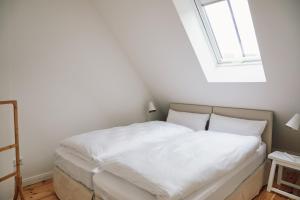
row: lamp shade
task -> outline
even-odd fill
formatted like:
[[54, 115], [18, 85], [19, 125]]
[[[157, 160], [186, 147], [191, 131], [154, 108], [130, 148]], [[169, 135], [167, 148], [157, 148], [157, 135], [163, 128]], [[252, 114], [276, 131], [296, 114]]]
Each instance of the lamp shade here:
[[153, 102], [151, 100], [148, 105], [148, 112], [155, 112], [156, 110], [156, 108]]
[[286, 126], [287, 126], [295, 130], [299, 130], [300, 124], [300, 116], [297, 112], [286, 124]]

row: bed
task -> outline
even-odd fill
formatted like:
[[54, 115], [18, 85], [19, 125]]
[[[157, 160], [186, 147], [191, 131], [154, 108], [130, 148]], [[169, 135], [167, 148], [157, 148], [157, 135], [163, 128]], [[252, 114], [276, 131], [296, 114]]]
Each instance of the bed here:
[[[110, 194], [105, 194], [105, 191], [100, 191], [94, 183], [95, 182], [99, 181], [99, 179], [92, 181], [92, 178], [102, 169], [97, 165], [95, 165], [84, 160], [68, 151], [61, 150], [60, 155], [58, 154], [53, 174], [54, 186], [55, 191], [58, 197], [62, 200], [72, 199], [73, 200], [81, 200], [100, 199], [101, 194], [104, 196]], [[265, 148], [267, 153], [271, 151], [272, 139], [272, 119], [273, 115], [271, 111], [220, 107], [198, 105], [178, 104], [171, 104], [170, 106], [173, 110], [198, 113], [212, 113], [212, 112], [223, 115], [241, 118], [263, 120], [267, 120], [268, 122], [261, 139], [265, 142]], [[266, 182], [266, 169], [265, 154], [259, 158], [257, 158], [254, 166], [246, 169], [246, 171], [253, 171], [250, 176], [241, 169], [241, 172], [237, 172], [237, 177], [241, 176], [247, 177], [242, 180], [234, 180], [235, 184], [230, 184], [231, 186], [225, 191], [227, 198], [225, 199], [252, 199]], [[115, 180], [119, 183], [122, 183], [118, 180]], [[106, 180], [103, 176], [101, 179]], [[215, 188], [216, 192], [219, 188]], [[262, 163], [260, 165], [256, 163]], [[129, 188], [131, 186], [127, 184]]]
[[[179, 199], [192, 200], [200, 200], [204, 199], [209, 200], [223, 199], [232, 200], [249, 200], [255, 197], [259, 192], [262, 186], [266, 184], [266, 165], [266, 155], [271, 151], [272, 131], [272, 119], [273, 115], [271, 111], [256, 110], [250, 109], [231, 108], [195, 105], [179, 104], [171, 104], [170, 108], [174, 110], [180, 111], [200, 113], [214, 113], [220, 115], [255, 120], [266, 120], [267, 124], [262, 135], [262, 143], [253, 155], [248, 157], [244, 162], [232, 171], [219, 179], [192, 193], [186, 197]], [[142, 187], [138, 187], [135, 185], [109, 171], [103, 171], [103, 172], [96, 174], [93, 179], [96, 199], [113, 200], [138, 200], [142, 199], [147, 200], [156, 200], [157, 198], [151, 193]]]

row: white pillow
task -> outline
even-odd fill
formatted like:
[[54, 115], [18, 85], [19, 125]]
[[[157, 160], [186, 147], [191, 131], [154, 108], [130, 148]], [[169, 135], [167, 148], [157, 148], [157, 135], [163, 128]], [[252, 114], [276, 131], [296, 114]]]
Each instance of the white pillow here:
[[167, 121], [168, 122], [185, 126], [190, 128], [196, 131], [201, 130], [205, 130], [206, 125], [209, 118], [209, 114], [190, 113], [188, 112], [181, 112], [170, 109], [168, 114]]
[[210, 118], [209, 125], [209, 130], [212, 131], [223, 132], [236, 134], [241, 135], [254, 136], [258, 136], [260, 137], [264, 130], [267, 123], [267, 121], [247, 120], [238, 118], [234, 118], [213, 114], [212, 113]]

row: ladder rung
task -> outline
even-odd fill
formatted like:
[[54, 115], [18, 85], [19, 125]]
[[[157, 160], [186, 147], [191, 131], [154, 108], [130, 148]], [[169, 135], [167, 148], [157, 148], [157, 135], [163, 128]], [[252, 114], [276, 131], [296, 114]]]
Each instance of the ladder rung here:
[[3, 147], [0, 148], [0, 152], [8, 150], [16, 147], [16, 144], [13, 144]]
[[0, 105], [14, 104], [16, 103], [16, 100], [10, 100], [6, 101], [0, 101]]
[[14, 173], [11, 173], [7, 175], [0, 178], [0, 182], [6, 181], [5, 180], [10, 178], [14, 176], [16, 176], [16, 172], [12, 172]]

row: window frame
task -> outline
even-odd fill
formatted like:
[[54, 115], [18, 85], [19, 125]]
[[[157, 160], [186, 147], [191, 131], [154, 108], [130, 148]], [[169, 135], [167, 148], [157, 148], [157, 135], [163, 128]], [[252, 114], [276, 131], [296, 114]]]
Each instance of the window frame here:
[[[196, 6], [196, 8], [199, 14], [201, 22], [202, 22], [204, 30], [212, 52], [215, 58], [216, 64], [218, 66], [228, 66], [245, 65], [262, 64], [261, 57], [259, 56], [246, 56], [244, 50], [239, 32], [237, 25], [236, 20], [234, 16], [233, 10], [231, 6], [230, 0], [208, 0], [204, 3], [199, 0], [193, 0]], [[222, 1], [227, 1], [232, 19], [233, 21], [235, 31], [239, 44], [240, 49], [243, 57], [242, 57], [238, 59], [225, 59], [223, 58], [221, 53], [213, 30], [211, 26], [210, 21], [207, 15], [204, 7], [208, 5], [220, 2]]]

